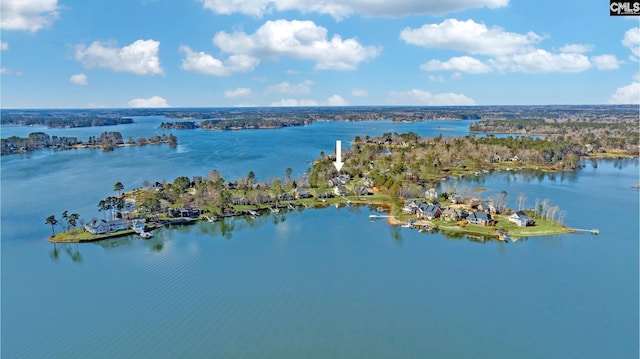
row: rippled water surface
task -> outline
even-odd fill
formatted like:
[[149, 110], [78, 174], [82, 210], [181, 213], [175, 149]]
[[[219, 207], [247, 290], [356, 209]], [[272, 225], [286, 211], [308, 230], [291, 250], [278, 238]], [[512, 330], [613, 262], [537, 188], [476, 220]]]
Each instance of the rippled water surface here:
[[[639, 183], [638, 160], [598, 161], [575, 173], [551, 174], [496, 173], [463, 181], [455, 185], [488, 188], [486, 195], [506, 190], [514, 207], [518, 194], [526, 194], [530, 206], [536, 198], [548, 198], [568, 213], [564, 222], [575, 228], [599, 228], [601, 235], [578, 234], [524, 239], [513, 243], [448, 238], [439, 233], [427, 234], [368, 220], [369, 207], [319, 209], [157, 230], [149, 241], [132, 237], [81, 245], [53, 245], [45, 241], [52, 229], [43, 222], [48, 215], [70, 210], [87, 219], [97, 215], [97, 201], [112, 193], [113, 183], [120, 181], [128, 188], [140, 187], [143, 182], [205, 174], [215, 167], [227, 178], [244, 177], [250, 169], [265, 180], [283, 176], [287, 166], [300, 176], [321, 150], [331, 154], [337, 138], [346, 143], [355, 136], [412, 131], [424, 135], [465, 135], [469, 122], [436, 121], [416, 124], [395, 124], [390, 122], [322, 123], [306, 127], [235, 132], [175, 131], [180, 144], [176, 150], [163, 146], [132, 147], [105, 153], [96, 150], [46, 151], [2, 157], [2, 274], [2, 358], [77, 358], [96, 357], [373, 358], [406, 357], [464, 358], [630, 358], [638, 355], [638, 190], [631, 187]], [[136, 124], [107, 128], [134, 137], [166, 133], [156, 128], [162, 118], [140, 118]], [[105, 129], [43, 130], [50, 134], [87, 138]], [[2, 137], [29, 134], [38, 128], [2, 127]]]

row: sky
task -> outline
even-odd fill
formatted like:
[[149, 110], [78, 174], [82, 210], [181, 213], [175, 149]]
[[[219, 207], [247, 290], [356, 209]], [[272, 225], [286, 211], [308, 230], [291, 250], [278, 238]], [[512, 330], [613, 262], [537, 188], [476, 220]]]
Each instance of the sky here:
[[0, 7], [1, 108], [80, 108], [293, 106], [494, 105], [611, 104], [640, 103], [640, 16], [609, 16], [609, 3], [603, 0], [560, 1], [547, 0], [183, 0], [1, 0]]

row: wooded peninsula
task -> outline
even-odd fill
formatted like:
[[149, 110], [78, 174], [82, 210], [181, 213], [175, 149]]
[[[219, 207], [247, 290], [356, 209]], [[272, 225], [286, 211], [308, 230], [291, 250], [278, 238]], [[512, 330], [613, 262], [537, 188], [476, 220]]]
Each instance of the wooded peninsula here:
[[14, 136], [0, 140], [0, 155], [7, 155], [21, 153], [26, 153], [41, 149], [47, 148], [55, 150], [64, 150], [84, 148], [96, 148], [106, 152], [112, 151], [119, 147], [128, 146], [138, 146], [162, 144], [167, 144], [171, 147], [176, 147], [178, 143], [177, 137], [172, 134], [159, 136], [143, 137], [134, 140], [132, 137], [125, 142], [121, 133], [116, 131], [106, 131], [97, 136], [90, 136], [88, 140], [83, 142], [76, 137], [56, 136], [50, 136], [43, 132], [37, 132], [31, 133], [25, 138]]
[[[304, 175], [294, 180], [291, 169], [284, 170], [284, 177], [274, 179], [271, 183], [259, 182], [254, 171], [248, 171], [246, 178], [225, 179], [215, 169], [205, 177], [178, 177], [171, 184], [166, 181], [144, 182], [143, 187], [122, 193], [124, 186], [120, 183], [113, 189], [119, 193], [101, 200], [98, 207], [101, 212], [109, 214], [109, 219], [94, 219], [84, 224], [84, 231], [74, 227], [78, 217], [66, 232], [55, 234], [54, 225], [58, 222], [53, 215], [46, 219], [52, 226], [51, 242], [77, 242], [98, 240], [156, 228], [165, 224], [190, 223], [198, 219], [214, 221], [231, 216], [257, 216], [264, 212], [278, 213], [312, 207], [368, 205], [373, 207], [392, 223], [426, 231], [438, 230], [451, 235], [475, 235], [502, 238], [515, 238], [571, 232], [563, 223], [565, 212], [552, 204], [550, 199], [529, 199], [518, 193], [518, 208], [507, 208], [509, 194], [505, 190], [490, 198], [482, 198], [483, 189], [457, 185], [457, 178], [480, 176], [496, 171], [531, 171], [537, 173], [556, 171], [575, 171], [582, 167], [584, 160], [608, 157], [638, 157], [638, 142], [637, 123], [618, 121], [616, 126], [601, 126], [598, 122], [604, 120], [583, 121], [570, 119], [565, 121], [546, 120], [520, 123], [501, 120], [483, 120], [473, 124], [475, 131], [525, 131], [526, 136], [497, 137], [492, 135], [445, 138], [441, 136], [423, 138], [414, 133], [386, 133], [380, 137], [356, 136], [351, 143], [351, 148], [343, 153], [344, 164], [339, 172], [335, 167], [336, 155], [322, 153]], [[435, 189], [438, 183], [442, 184], [440, 194]]]

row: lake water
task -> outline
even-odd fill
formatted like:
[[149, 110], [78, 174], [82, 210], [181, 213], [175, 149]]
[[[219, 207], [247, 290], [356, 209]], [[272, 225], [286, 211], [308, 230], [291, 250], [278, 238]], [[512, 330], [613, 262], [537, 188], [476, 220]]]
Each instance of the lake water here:
[[487, 188], [486, 196], [506, 190], [515, 208], [518, 194], [525, 194], [531, 207], [536, 198], [547, 199], [568, 213], [564, 223], [575, 228], [600, 228], [600, 235], [578, 234], [533, 238], [510, 243], [448, 238], [439, 233], [427, 234], [368, 220], [369, 207], [331, 208], [194, 225], [154, 231], [154, 238], [147, 241], [131, 237], [91, 244], [53, 246], [46, 239], [52, 230], [43, 219], [66, 210], [79, 213], [85, 220], [98, 215], [97, 204], [119, 180], [128, 189], [141, 186], [143, 181], [172, 180], [178, 176], [206, 175], [214, 167], [226, 178], [244, 177], [250, 169], [264, 181], [283, 176], [286, 167], [294, 168], [294, 177], [301, 175], [321, 150], [331, 154], [338, 138], [345, 144], [358, 135], [376, 136], [390, 131], [449, 136], [466, 135], [469, 121], [436, 121], [401, 125], [389, 122], [317, 123], [307, 127], [231, 132], [157, 130], [162, 118], [137, 118], [137, 124], [103, 128], [53, 130], [3, 126], [2, 138], [42, 130], [52, 135], [88, 137], [104, 130], [120, 130], [126, 138], [173, 132], [181, 144], [174, 150], [165, 145], [125, 148], [107, 153], [96, 150], [44, 151], [2, 157], [1, 221], [2, 358], [175, 357], [293, 358], [629, 358], [638, 357], [638, 255], [639, 219], [638, 160], [597, 161], [574, 173], [548, 174], [496, 173], [461, 181], [456, 185]]

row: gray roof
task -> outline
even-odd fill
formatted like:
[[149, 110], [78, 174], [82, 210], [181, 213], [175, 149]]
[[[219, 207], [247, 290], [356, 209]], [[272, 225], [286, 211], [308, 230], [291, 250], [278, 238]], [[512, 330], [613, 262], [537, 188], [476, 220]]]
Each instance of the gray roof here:
[[475, 211], [468, 216], [468, 219], [478, 219], [484, 221], [491, 221], [492, 219], [491, 215], [485, 212], [477, 211]]

